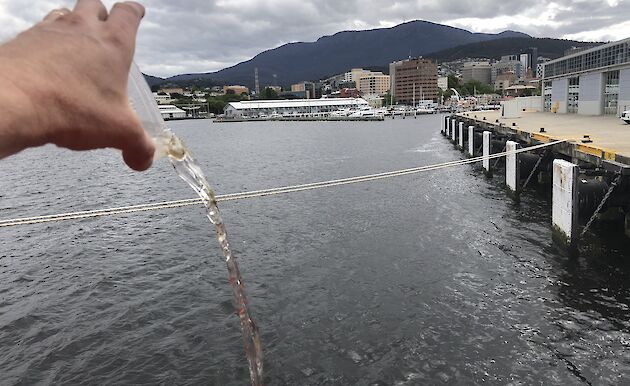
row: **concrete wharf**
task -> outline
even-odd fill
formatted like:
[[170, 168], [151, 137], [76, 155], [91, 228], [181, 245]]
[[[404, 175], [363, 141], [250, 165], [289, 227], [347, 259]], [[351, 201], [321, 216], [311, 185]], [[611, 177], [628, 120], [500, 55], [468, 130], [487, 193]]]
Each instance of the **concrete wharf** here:
[[[593, 224], [606, 225], [622, 223], [626, 236], [630, 237], [630, 126], [615, 117], [587, 116], [522, 111], [517, 118], [503, 118], [500, 111], [472, 111], [445, 116], [441, 133], [470, 157], [480, 156], [484, 158], [483, 168], [487, 176], [493, 177], [502, 167], [508, 194], [518, 201], [524, 188], [535, 184], [550, 190], [552, 195], [552, 226], [555, 240], [575, 251], [580, 240], [584, 237]], [[490, 155], [506, 151], [505, 162], [490, 162]], [[534, 145], [551, 144], [549, 148], [537, 150]], [[529, 146], [533, 151], [521, 152]]]
[[[566, 144], [560, 147], [561, 152], [574, 159], [594, 164], [598, 166], [603, 166], [604, 161], [614, 161], [621, 164], [630, 165], [630, 127], [618, 118], [613, 116], [586, 116], [574, 114], [558, 114], [529, 111], [523, 111], [520, 118], [501, 118], [501, 111], [477, 111], [461, 113], [455, 115], [474, 125], [491, 129], [502, 134], [513, 136], [527, 143], [542, 143], [557, 140], [568, 140]], [[589, 138], [584, 143], [585, 135]], [[544, 132], [540, 133], [543, 127]]]

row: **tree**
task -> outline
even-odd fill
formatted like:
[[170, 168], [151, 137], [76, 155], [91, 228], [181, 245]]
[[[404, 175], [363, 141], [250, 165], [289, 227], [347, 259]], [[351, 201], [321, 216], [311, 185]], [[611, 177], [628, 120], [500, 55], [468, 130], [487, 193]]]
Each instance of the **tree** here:
[[470, 80], [461, 86], [461, 90], [458, 90], [461, 94], [466, 95], [493, 94], [495, 89], [491, 86], [483, 83], [477, 80]]
[[448, 75], [448, 89], [455, 88], [453, 89], [458, 89], [461, 87], [459, 79], [454, 75]]
[[278, 93], [273, 89], [269, 87], [266, 87], [261, 93], [260, 95], [260, 99], [265, 100], [269, 100], [278, 99]]
[[384, 104], [382, 105], [387, 106], [394, 105], [396, 104], [396, 100], [395, 96], [394, 99], [391, 94], [391, 92], [387, 92], [387, 94], [383, 97], [384, 101]]

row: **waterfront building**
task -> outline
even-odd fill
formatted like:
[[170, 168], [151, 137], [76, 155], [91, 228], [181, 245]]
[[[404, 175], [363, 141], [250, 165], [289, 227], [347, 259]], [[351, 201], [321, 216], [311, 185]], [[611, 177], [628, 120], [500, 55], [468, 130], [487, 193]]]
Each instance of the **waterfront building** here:
[[379, 73], [371, 73], [368, 75], [362, 76], [359, 80], [357, 87], [359, 92], [365, 95], [374, 95], [381, 96], [386, 95], [390, 88], [390, 76]]
[[186, 111], [185, 111], [173, 105], [160, 105], [159, 110], [164, 120], [177, 119], [182, 119], [187, 117]]
[[395, 85], [396, 73], [395, 68], [403, 63], [403, 61], [396, 61], [389, 64], [390, 85], [390, 92], [392, 96], [392, 97], [396, 97], [395, 92]]
[[542, 87], [543, 91], [542, 106], [543, 110], [559, 113], [575, 113], [583, 115], [619, 115], [623, 111], [630, 109], [630, 37], [621, 41], [613, 42], [577, 52], [548, 62], [544, 64]]
[[411, 105], [415, 102], [421, 100], [430, 100], [437, 101], [438, 94], [437, 79], [437, 63], [427, 59], [419, 58], [417, 59], [411, 59], [400, 62], [400, 64], [394, 66], [395, 81], [394, 90], [397, 103]]
[[250, 118], [254, 116], [277, 114], [286, 116], [310, 114], [315, 114], [328, 113], [345, 109], [365, 109], [369, 108], [369, 104], [365, 99], [359, 98], [324, 98], [320, 99], [279, 100], [264, 100], [231, 102], [225, 107], [224, 111], [226, 118]]
[[169, 104], [173, 102], [173, 100], [170, 95], [170, 94], [162, 92], [154, 92], [153, 95], [154, 98], [159, 105]]
[[474, 81], [478, 81], [484, 84], [491, 84], [491, 78], [492, 68], [489, 61], [477, 61], [475, 62], [465, 62], [462, 71], [462, 78], [464, 83], [474, 80]]
[[249, 90], [246, 86], [236, 85], [233, 85], [229, 86], [224, 86], [223, 89], [223, 93], [226, 95], [230, 94], [231, 95], [236, 95], [249, 94]]

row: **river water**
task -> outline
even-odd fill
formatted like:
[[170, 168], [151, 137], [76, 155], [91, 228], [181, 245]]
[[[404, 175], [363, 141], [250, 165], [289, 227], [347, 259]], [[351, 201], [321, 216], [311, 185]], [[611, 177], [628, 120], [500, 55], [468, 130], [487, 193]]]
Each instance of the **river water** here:
[[[550, 205], [544, 194], [527, 192], [517, 206], [505, 197], [501, 178], [485, 179], [477, 167], [468, 165], [434, 172], [329, 189], [220, 204], [247, 287], [253, 314], [260, 328], [265, 355], [265, 382], [270, 385], [565, 384], [622, 384], [630, 375], [630, 251], [627, 240], [613, 233], [596, 246], [583, 248], [580, 258], [569, 258], [551, 244]], [[68, 222], [0, 229], [0, 384], [190, 384], [243, 385], [250, 382], [237, 317], [234, 313], [223, 260], [201, 206]], [[359, 123], [338, 122], [214, 124], [206, 120], [171, 122], [171, 128], [189, 144], [218, 194], [239, 192], [354, 176], [449, 161], [463, 156], [439, 134], [440, 116]], [[75, 153], [46, 146], [0, 161], [0, 219], [190, 198], [194, 195], [163, 159], [146, 174], [128, 171], [114, 151]]]

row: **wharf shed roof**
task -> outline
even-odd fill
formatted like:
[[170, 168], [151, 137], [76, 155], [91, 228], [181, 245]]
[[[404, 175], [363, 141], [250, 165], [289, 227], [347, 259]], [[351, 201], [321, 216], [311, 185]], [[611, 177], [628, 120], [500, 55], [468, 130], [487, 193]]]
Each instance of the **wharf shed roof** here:
[[231, 102], [228, 105], [237, 110], [250, 109], [270, 109], [289, 108], [314, 107], [335, 106], [339, 107], [361, 105], [368, 105], [368, 102], [362, 98], [323, 98], [319, 99], [307, 99], [285, 100], [267, 100], [251, 101]]

